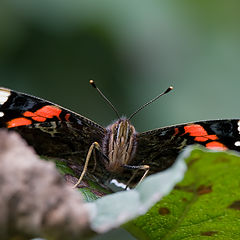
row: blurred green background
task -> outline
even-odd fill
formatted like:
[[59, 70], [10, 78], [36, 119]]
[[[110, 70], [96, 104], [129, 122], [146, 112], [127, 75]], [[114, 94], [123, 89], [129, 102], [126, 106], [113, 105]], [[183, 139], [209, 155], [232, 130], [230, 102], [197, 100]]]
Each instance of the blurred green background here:
[[225, 118], [239, 118], [238, 103], [240, 84], [240, 2], [216, 0], [208, 1], [159, 1], [124, 0], [118, 1], [100, 0], [43, 0], [39, 1], [25, 0], [1, 0], [0, 5], [0, 85], [44, 98], [71, 109], [105, 126], [112, 122], [116, 117], [114, 113], [87, 82], [93, 78], [100, 88], [122, 114], [128, 116], [138, 107], [164, 90], [170, 85], [174, 85], [174, 91], [163, 97], [157, 102], [138, 114], [132, 121], [139, 132], [168, 125], [197, 120]]
[[133, 0], [129, 1], [55, 0], [43, 0], [39, 1], [25, 0], [0, 1], [0, 82], [2, 86], [25, 92], [50, 100], [73, 110], [94, 120], [105, 127], [117, 117], [88, 83], [89, 79], [94, 79], [100, 88], [109, 98], [121, 113], [128, 116], [138, 107], [167, 88], [171, 83], [175, 90], [137, 115], [133, 120], [137, 130], [142, 131], [172, 124], [205, 119], [228, 118], [240, 117], [238, 110], [238, 95], [240, 87], [239, 77], [240, 73], [240, 16], [239, 12], [240, 2], [236, 1], [149, 1]]

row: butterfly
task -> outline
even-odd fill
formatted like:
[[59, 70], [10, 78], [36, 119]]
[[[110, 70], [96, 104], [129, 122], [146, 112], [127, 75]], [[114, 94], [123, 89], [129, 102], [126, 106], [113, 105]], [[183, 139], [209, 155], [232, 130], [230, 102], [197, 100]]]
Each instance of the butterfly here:
[[[115, 179], [130, 186], [134, 186], [147, 175], [162, 171], [168, 168], [175, 162], [176, 158], [180, 152], [185, 146], [197, 143], [204, 146], [209, 149], [227, 150], [228, 149], [239, 151], [240, 147], [240, 119], [232, 119], [201, 121], [165, 127], [141, 133], [136, 131], [130, 120], [135, 114], [150, 103], [173, 89], [171, 87], [148, 103], [144, 105], [128, 118], [118, 117], [118, 120], [105, 128], [92, 121], [74, 112], [55, 104], [37, 97], [4, 88], [0, 88], [0, 128], [6, 128], [10, 131], [17, 131], [36, 151], [39, 155], [51, 158], [63, 159], [82, 177], [93, 177], [97, 182], [104, 183], [108, 182], [112, 179]], [[102, 93], [96, 86], [94, 82], [90, 81], [91, 84], [105, 97]], [[111, 103], [109, 104], [115, 109]]]

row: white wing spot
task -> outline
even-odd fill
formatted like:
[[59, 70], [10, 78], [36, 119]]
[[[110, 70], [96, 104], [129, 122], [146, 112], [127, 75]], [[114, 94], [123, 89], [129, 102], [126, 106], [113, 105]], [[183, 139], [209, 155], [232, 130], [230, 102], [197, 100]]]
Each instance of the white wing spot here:
[[7, 101], [9, 96], [10, 96], [11, 93], [10, 90], [2, 88], [0, 90], [0, 104], [2, 105]]
[[238, 131], [240, 135], [240, 119], [237, 124], [238, 124]]
[[240, 146], [240, 141], [236, 141], [234, 144], [236, 145], [234, 146], [238, 146], [236, 147]]
[[3, 117], [4, 116], [4, 112], [0, 112], [0, 117]]

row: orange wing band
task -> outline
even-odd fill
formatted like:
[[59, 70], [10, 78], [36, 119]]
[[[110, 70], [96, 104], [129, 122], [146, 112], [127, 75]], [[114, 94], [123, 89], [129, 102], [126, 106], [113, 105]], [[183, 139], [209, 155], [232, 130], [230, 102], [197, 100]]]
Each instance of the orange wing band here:
[[228, 148], [223, 144], [219, 142], [215, 141], [211, 142], [210, 142], [206, 144], [206, 148], [210, 149], [223, 150], [227, 150]]
[[192, 125], [185, 126], [184, 128], [185, 132], [184, 134], [189, 133], [189, 135], [195, 137], [194, 140], [200, 142], [204, 142], [208, 140], [216, 140], [219, 138], [215, 135], [208, 135], [207, 131], [200, 125], [196, 124], [192, 124]]
[[30, 117], [34, 120], [39, 122], [43, 122], [47, 120], [45, 119], [56, 117], [60, 120], [60, 115], [62, 111], [61, 109], [55, 106], [47, 105], [38, 110], [34, 112], [26, 111], [23, 115], [26, 117]]
[[15, 127], [28, 125], [32, 124], [32, 121], [28, 119], [21, 117], [23, 118], [17, 118], [13, 119], [8, 122], [7, 123], [7, 128], [11, 128]]
[[205, 129], [201, 126], [197, 124], [192, 124], [194, 125], [190, 125], [184, 126], [185, 133], [189, 133], [190, 136], [195, 136], [199, 137], [200, 136], [204, 136], [208, 135]]

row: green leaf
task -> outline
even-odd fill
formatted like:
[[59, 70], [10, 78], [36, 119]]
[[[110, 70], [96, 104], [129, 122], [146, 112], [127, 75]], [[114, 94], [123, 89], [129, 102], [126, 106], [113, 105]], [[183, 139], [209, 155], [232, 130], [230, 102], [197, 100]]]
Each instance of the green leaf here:
[[[112, 191], [106, 187], [98, 184], [91, 179], [86, 176], [83, 180], [79, 186], [78, 191], [82, 194], [83, 198], [86, 202], [91, 202], [99, 198], [108, 194], [112, 193]], [[77, 182], [79, 175], [76, 175], [76, 174], [70, 166], [68, 166], [68, 162], [63, 160], [57, 159], [46, 159], [45, 157], [45, 160], [53, 160], [55, 163], [57, 168], [61, 175], [63, 175], [66, 181], [70, 183], [72, 186]], [[77, 167], [77, 166], [78, 165], [74, 166]]]
[[102, 233], [112, 229], [118, 227], [122, 224], [136, 217], [145, 213], [152, 205], [158, 201], [172, 190], [176, 183], [182, 180], [186, 169], [186, 165], [184, 161], [184, 155], [189, 153], [189, 151], [185, 151], [177, 160], [174, 165], [165, 171], [160, 173], [155, 174], [148, 177], [140, 184], [135, 188], [131, 190], [119, 192], [105, 196], [91, 203], [88, 203], [88, 207], [91, 213], [91, 227], [95, 232]]
[[221, 152], [212, 152], [195, 149], [187, 159], [188, 169], [183, 181], [177, 185], [171, 193], [165, 197], [148, 211], [145, 215], [141, 216], [125, 225], [126, 229], [139, 239], [159, 239], [163, 240], [194, 239], [240, 239], [240, 157], [233, 153]]

